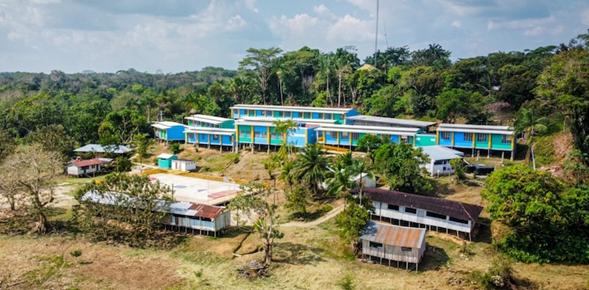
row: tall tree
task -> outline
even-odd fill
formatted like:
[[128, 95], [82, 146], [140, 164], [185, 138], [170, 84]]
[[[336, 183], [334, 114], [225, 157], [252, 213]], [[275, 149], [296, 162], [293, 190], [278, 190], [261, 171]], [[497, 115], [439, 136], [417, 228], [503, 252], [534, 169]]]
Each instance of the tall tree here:
[[422, 175], [423, 169], [419, 166], [429, 161], [428, 157], [422, 153], [420, 149], [413, 149], [411, 145], [404, 143], [397, 144], [391, 143], [380, 146], [375, 153], [374, 169], [386, 178], [391, 190], [397, 190], [405, 192], [422, 194], [430, 192], [433, 189], [431, 185]]
[[10, 155], [6, 158], [0, 167], [0, 179], [13, 184], [15, 188], [13, 189], [23, 193], [24, 197], [28, 202], [27, 204], [31, 207], [31, 213], [37, 216], [38, 220], [32, 230], [38, 232], [45, 233], [51, 225], [47, 218], [47, 205], [53, 202], [54, 192], [56, 185], [55, 179], [63, 171], [61, 159], [59, 153], [45, 150], [41, 144], [33, 144], [32, 145], [20, 146]]
[[271, 75], [275, 72], [273, 70], [274, 66], [273, 63], [276, 58], [283, 50], [276, 48], [260, 49], [248, 48], [246, 57], [239, 63], [239, 70], [249, 76], [254, 78], [259, 86], [262, 99], [265, 105], [267, 102], [267, 92]]
[[252, 228], [254, 232], [258, 234], [263, 243], [264, 255], [263, 265], [269, 266], [272, 260], [274, 244], [275, 240], [283, 237], [283, 234], [277, 228], [276, 216], [275, 213], [277, 206], [266, 202], [264, 198], [269, 193], [261, 183], [251, 182], [246, 185], [242, 186], [242, 192], [230, 202], [229, 207], [232, 211], [237, 211], [248, 216], [250, 221], [253, 223]]
[[548, 119], [544, 117], [539, 118], [535, 115], [533, 110], [528, 110], [523, 107], [520, 111], [518, 119], [515, 121], [514, 125], [515, 133], [518, 134], [525, 133], [525, 137], [527, 141], [528, 151], [527, 149], [525, 160], [529, 164], [531, 152], [532, 152], [533, 140], [534, 135], [538, 133], [543, 133], [547, 131], [547, 125]]

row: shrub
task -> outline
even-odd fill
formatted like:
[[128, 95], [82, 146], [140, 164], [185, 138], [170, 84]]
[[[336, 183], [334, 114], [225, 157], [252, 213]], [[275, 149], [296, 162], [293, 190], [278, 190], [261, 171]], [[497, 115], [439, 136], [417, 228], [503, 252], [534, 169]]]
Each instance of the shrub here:
[[71, 250], [70, 255], [74, 257], [78, 257], [82, 255], [82, 251], [78, 249], [72, 251]]

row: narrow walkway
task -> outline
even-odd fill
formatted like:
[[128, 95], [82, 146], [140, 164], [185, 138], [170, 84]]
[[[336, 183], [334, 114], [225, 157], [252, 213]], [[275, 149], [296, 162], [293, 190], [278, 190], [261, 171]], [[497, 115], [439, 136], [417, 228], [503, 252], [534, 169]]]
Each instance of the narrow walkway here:
[[341, 205], [336, 207], [326, 214], [318, 219], [310, 222], [290, 222], [282, 224], [279, 225], [282, 227], [297, 227], [308, 228], [313, 227], [325, 222], [330, 219], [334, 217], [338, 214], [343, 211], [345, 205], [343, 204]]

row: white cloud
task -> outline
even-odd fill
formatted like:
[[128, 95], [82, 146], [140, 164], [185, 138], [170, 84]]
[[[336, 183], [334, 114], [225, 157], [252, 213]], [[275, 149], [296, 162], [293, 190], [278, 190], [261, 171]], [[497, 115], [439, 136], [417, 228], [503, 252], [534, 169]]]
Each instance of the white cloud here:
[[325, 5], [321, 4], [318, 6], [313, 6], [313, 8], [314, 12], [321, 16], [333, 19], [335, 16]]
[[286, 33], [294, 35], [303, 35], [309, 32], [311, 27], [315, 26], [319, 21], [317, 18], [310, 16], [306, 14], [296, 14], [293, 18], [289, 18], [283, 15], [278, 19], [274, 19], [270, 21], [270, 27], [272, 31], [276, 34], [280, 35]]
[[245, 0], [245, 4], [248, 9], [256, 13], [260, 12], [259, 11], [255, 6], [255, 4], [256, 0]]
[[333, 40], [358, 41], [364, 41], [374, 39], [374, 22], [369, 20], [362, 20], [346, 14], [343, 18], [339, 18], [334, 24], [329, 27], [326, 35], [328, 40]]
[[456, 20], [450, 25], [454, 27], [460, 28], [462, 24], [461, 25], [461, 21]]

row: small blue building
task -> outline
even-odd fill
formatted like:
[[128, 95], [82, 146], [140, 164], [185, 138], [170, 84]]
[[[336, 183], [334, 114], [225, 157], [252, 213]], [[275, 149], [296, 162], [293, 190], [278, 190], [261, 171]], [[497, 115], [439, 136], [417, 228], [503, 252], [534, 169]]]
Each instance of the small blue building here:
[[178, 156], [171, 154], [163, 153], [157, 156], [158, 160], [158, 166], [161, 168], [168, 169], [172, 168], [172, 160], [177, 160], [178, 158]]
[[186, 126], [182, 124], [176, 122], [166, 121], [156, 122], [151, 125], [154, 129], [155, 140], [168, 141], [180, 141], [185, 140], [184, 130]]
[[440, 124], [437, 129], [436, 144], [452, 148], [470, 150], [473, 156], [482, 150], [486, 151], [488, 157], [494, 151], [510, 152], [510, 158], [513, 160], [516, 148], [515, 133], [510, 127], [506, 126], [474, 125], [466, 124]]

